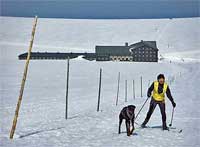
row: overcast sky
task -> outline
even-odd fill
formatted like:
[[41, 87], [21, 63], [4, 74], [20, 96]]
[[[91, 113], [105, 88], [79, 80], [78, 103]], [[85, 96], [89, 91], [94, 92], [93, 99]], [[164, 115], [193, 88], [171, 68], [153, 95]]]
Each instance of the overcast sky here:
[[32, 17], [37, 14], [39, 17], [68, 18], [128, 18], [163, 18], [186, 17], [195, 17], [200, 16], [200, 0], [41, 0], [1, 0], [1, 15], [6, 16], [13, 16]]

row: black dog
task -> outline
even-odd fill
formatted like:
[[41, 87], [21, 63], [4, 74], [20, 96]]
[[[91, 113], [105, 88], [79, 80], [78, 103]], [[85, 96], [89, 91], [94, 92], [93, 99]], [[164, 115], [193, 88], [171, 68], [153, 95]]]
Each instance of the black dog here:
[[[124, 118], [125, 120], [126, 128], [127, 132], [127, 136], [130, 136], [133, 132], [135, 128], [134, 129], [134, 125], [135, 113], [134, 112], [136, 107], [133, 105], [129, 105], [125, 107], [121, 110], [121, 111], [119, 115], [119, 128], [118, 132], [120, 135], [121, 131], [121, 125]], [[132, 124], [132, 130], [130, 125], [130, 124]]]

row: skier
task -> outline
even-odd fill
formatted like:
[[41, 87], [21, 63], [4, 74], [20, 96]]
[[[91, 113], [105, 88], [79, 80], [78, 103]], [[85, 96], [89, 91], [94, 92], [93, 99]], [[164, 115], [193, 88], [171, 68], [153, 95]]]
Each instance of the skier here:
[[[159, 74], [157, 77], [157, 81], [153, 82], [151, 86], [149, 88], [147, 94], [148, 97], [151, 97], [150, 105], [145, 119], [141, 126], [143, 128], [145, 128], [153, 112], [157, 105], [158, 103], [161, 112], [162, 118], [162, 126], [163, 130], [167, 130], [169, 129], [166, 124], [166, 120], [165, 105], [165, 94], [166, 92], [167, 96], [171, 102], [174, 108], [176, 107], [176, 103], [174, 101], [170, 91], [169, 86], [165, 82], [165, 78], [163, 74]], [[153, 90], [153, 95], [152, 93]]]

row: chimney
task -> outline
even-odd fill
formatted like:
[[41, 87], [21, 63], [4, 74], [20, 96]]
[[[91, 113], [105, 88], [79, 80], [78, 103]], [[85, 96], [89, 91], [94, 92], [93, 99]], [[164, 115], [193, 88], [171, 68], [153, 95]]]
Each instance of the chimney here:
[[128, 46], [128, 43], [126, 41], [125, 46]]

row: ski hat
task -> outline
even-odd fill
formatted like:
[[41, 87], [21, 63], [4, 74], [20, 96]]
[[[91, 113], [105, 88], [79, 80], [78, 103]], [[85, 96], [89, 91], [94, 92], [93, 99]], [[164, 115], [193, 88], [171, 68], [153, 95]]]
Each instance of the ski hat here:
[[157, 76], [157, 80], [161, 79], [161, 78], [165, 79], [165, 78], [164, 74], [160, 74]]

